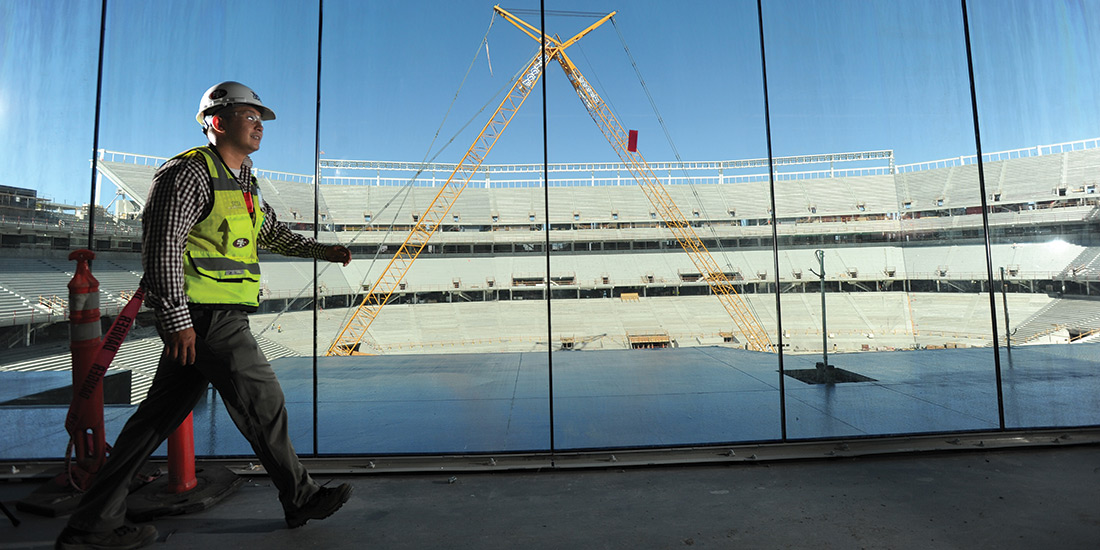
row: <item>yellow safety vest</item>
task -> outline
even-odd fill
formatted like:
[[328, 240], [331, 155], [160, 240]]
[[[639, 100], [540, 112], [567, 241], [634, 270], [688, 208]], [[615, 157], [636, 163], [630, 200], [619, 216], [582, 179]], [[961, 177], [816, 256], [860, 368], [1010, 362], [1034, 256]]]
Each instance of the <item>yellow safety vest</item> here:
[[184, 251], [184, 287], [189, 303], [251, 309], [258, 307], [260, 284], [257, 241], [264, 218], [258, 189], [254, 175], [250, 192], [254, 215], [250, 214], [242, 188], [216, 153], [208, 146], [201, 146], [179, 154], [176, 158], [203, 158], [210, 173], [213, 201], [209, 214], [197, 223], [188, 234]]

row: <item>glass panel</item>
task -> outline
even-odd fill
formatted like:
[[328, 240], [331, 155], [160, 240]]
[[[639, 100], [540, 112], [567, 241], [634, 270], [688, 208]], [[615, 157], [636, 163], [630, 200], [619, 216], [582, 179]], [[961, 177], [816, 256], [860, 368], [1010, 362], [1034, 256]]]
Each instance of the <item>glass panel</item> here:
[[[537, 43], [498, 13], [445, 3], [430, 12], [397, 4], [330, 1], [325, 6], [320, 204], [314, 205], [317, 3], [111, 1], [109, 5], [95, 198], [89, 206], [99, 15], [97, 2], [0, 2], [8, 44], [0, 61], [0, 167], [18, 185], [0, 188], [3, 256], [0, 261], [0, 333], [6, 350], [0, 362], [0, 419], [8, 426], [0, 458], [52, 458], [65, 448], [67, 333], [63, 319], [72, 264], [66, 253], [93, 240], [104, 315], [115, 316], [140, 281], [140, 217], [156, 167], [180, 151], [204, 143], [193, 122], [198, 96], [219, 79], [244, 81], [278, 113], [254, 157], [264, 198], [293, 230], [350, 246], [356, 260], [347, 268], [321, 263], [317, 279], [319, 332], [312, 331], [314, 275], [310, 261], [262, 255], [263, 302], [251, 325], [286, 392], [292, 437], [299, 452], [397, 454], [593, 449], [988, 429], [998, 428], [997, 338], [1007, 427], [1091, 425], [1100, 418], [1096, 352], [1100, 291], [1096, 164], [1100, 62], [1089, 56], [1100, 18], [1094, 7], [1072, 2], [975, 1], [970, 4], [995, 283], [988, 279], [961, 14], [955, 1], [765, 3], [780, 255], [774, 258], [755, 1], [696, 3], [691, 13], [629, 7], [564, 50], [583, 80], [581, 94], [604, 102], [585, 105], [554, 59], [547, 68], [548, 182], [543, 179], [543, 96], [530, 70]], [[111, 442], [150, 386], [161, 344], [145, 311], [113, 365], [123, 397], [108, 397], [105, 438]], [[215, 394], [207, 392], [195, 410], [197, 454], [251, 454]], [[565, 40], [603, 17], [584, 3], [555, 2], [546, 14], [549, 33]], [[785, 372], [781, 396], [777, 354], [743, 349], [780, 341], [775, 292], [781, 297]], [[332, 345], [371, 356], [319, 357], [320, 377], [314, 381], [310, 354], [326, 355]], [[538, 3], [528, 2], [508, 11], [537, 27]], [[369, 295], [389, 298], [382, 312], [356, 308]], [[340, 336], [364, 319], [372, 322], [360, 341]], [[312, 433], [314, 383], [320, 392], [318, 434]], [[598, 112], [618, 117], [609, 141]], [[255, 21], [265, 32], [238, 31], [233, 21]], [[637, 147], [649, 168], [629, 169]], [[235, 49], [247, 32], [248, 52], [217, 55]]]
[[[0, 435], [0, 459], [56, 458], [64, 453], [68, 436], [62, 428], [69, 395], [47, 393], [52, 389], [72, 385], [66, 348], [56, 349], [53, 361], [37, 360], [46, 348], [54, 349], [69, 336], [65, 325], [48, 325], [65, 320], [64, 303], [74, 263], [65, 259], [68, 250], [87, 246], [87, 224], [81, 215], [92, 194], [90, 160], [94, 135], [95, 93], [101, 9], [98, 3], [73, 1], [51, 3], [2, 0], [0, 4], [0, 144], [4, 153], [0, 157], [0, 230], [4, 252], [0, 256], [0, 423], [4, 428]], [[95, 220], [103, 232], [103, 218]]]
[[[317, 49], [317, 3], [284, 1], [275, 9], [266, 2], [211, 2], [118, 0], [109, 3], [100, 139], [100, 193], [117, 227], [128, 232], [125, 237], [103, 236], [95, 271], [110, 305], [120, 304], [136, 287], [141, 269], [139, 251], [140, 220], [157, 166], [180, 152], [208, 143], [195, 119], [201, 96], [216, 83], [227, 80], [239, 81], [255, 91], [278, 118], [264, 122], [261, 148], [251, 155], [262, 198], [271, 205], [278, 220], [291, 221], [290, 210], [307, 212], [312, 222], [313, 198], [312, 189]], [[251, 318], [252, 330], [282, 383], [286, 398], [291, 436], [299, 453], [313, 451], [311, 371], [297, 366], [310, 360], [285, 356], [311, 354], [311, 332], [308, 310], [277, 319], [268, 313], [293, 300], [295, 310], [309, 309], [312, 296], [311, 260], [261, 254], [261, 312]], [[194, 411], [196, 454], [252, 454], [252, 449], [236, 429], [218, 395], [208, 391]], [[150, 314], [139, 319], [113, 366], [132, 369], [134, 405], [142, 400], [151, 383], [161, 345]], [[109, 440], [116, 423], [108, 424]], [[297, 226], [311, 234], [312, 226]]]
[[[766, 149], [756, 4], [752, 1], [693, 3], [690, 12], [673, 6], [649, 7], [626, 5], [609, 21], [564, 50], [586, 82], [570, 86], [555, 62], [548, 69], [550, 179], [548, 216], [551, 224], [549, 282], [553, 294], [551, 343], [554, 372], [555, 445], [561, 449], [652, 446], [778, 439], [781, 435], [776, 354], [742, 348], [775, 340], [775, 301], [768, 275], [772, 271], [771, 230], [767, 224]], [[548, 17], [549, 32], [565, 40], [606, 13], [583, 13], [584, 17]]]
[[979, 204], [980, 200], [961, 13], [957, 1], [908, 1], [885, 3], [803, 1], [764, 4], [773, 143], [777, 168], [776, 194], [784, 338], [789, 347], [785, 358], [788, 434], [793, 438], [828, 437], [997, 428], [998, 420], [990, 308]]
[[1100, 62], [1094, 54], [1096, 37], [1100, 35], [1100, 5], [1076, 2], [977, 2], [969, 2], [969, 13], [995, 276], [998, 280], [997, 313], [1002, 351], [1006, 426], [1015, 427], [1094, 425], [1100, 422], [1100, 390], [1098, 332], [1100, 328], [1100, 243], [1097, 239], [1098, 169], [1100, 162], [1100, 105]]
[[[464, 3], [435, 3], [430, 11], [414, 4], [338, 1], [325, 3], [323, 106], [321, 117], [323, 197], [341, 238], [349, 242], [356, 259], [345, 274], [357, 307], [326, 308], [321, 317], [320, 349], [373, 355], [321, 357], [320, 448], [325, 453], [443, 453], [542, 450], [550, 449], [544, 286], [535, 282], [545, 265], [541, 235], [532, 229], [542, 220], [538, 170], [543, 148], [540, 85], [509, 91], [538, 48], [487, 6], [475, 9]], [[537, 10], [538, 4], [525, 0], [517, 7]]]

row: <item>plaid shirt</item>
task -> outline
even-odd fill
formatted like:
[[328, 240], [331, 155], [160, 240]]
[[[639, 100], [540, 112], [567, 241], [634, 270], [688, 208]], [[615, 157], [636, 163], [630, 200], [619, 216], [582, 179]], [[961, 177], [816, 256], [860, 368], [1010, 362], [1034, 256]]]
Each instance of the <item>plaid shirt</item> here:
[[[187, 236], [192, 229], [210, 210], [212, 203], [211, 177], [201, 156], [190, 159], [172, 159], [159, 168], [155, 175], [143, 215], [142, 264], [145, 273], [143, 283], [147, 291], [147, 303], [155, 312], [160, 330], [168, 333], [177, 332], [191, 327], [192, 323], [184, 288], [183, 256]], [[323, 259], [327, 246], [307, 237], [292, 232], [286, 224], [278, 222], [274, 211], [266, 201], [262, 201], [264, 221], [259, 234], [257, 245], [261, 248], [286, 256]], [[250, 187], [252, 160], [246, 157], [236, 178], [243, 192]]]

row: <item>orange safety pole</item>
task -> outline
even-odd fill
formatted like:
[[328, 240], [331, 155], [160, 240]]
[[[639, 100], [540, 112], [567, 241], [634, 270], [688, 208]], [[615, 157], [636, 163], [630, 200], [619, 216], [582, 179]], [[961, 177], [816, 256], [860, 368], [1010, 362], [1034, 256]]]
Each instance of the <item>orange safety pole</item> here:
[[70, 314], [70, 344], [72, 368], [74, 409], [72, 426], [67, 426], [75, 451], [75, 465], [69, 471], [71, 483], [81, 490], [85, 489], [106, 460], [106, 444], [104, 430], [104, 400], [102, 384], [84, 387], [88, 374], [92, 369], [102, 340], [99, 304], [99, 283], [91, 273], [89, 262], [96, 256], [92, 250], [80, 249], [71, 253], [68, 258], [77, 262], [76, 271], [68, 285]]
[[168, 438], [168, 464], [169, 486], [170, 491], [177, 494], [186, 492], [196, 487], [198, 483], [195, 470], [195, 463], [193, 429], [193, 413], [190, 413], [187, 417]]

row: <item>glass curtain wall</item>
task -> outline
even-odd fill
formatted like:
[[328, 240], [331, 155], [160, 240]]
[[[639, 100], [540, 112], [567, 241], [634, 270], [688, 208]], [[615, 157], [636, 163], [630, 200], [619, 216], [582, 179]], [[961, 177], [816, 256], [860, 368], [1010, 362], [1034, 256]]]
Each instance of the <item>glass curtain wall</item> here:
[[[538, 281], [546, 266], [539, 224], [544, 221], [538, 169], [543, 157], [541, 86], [529, 68], [538, 45], [494, 13], [492, 3], [433, 3], [427, 11], [419, 4], [331, 1], [324, 4], [321, 146], [322, 195], [342, 239], [357, 258], [343, 273], [354, 307], [324, 310], [318, 340], [321, 355], [319, 367], [320, 450], [325, 453], [445, 453], [548, 450], [550, 446], [545, 286]], [[539, 8], [536, 1], [511, 4], [526, 13]]]
[[1099, 354], [1095, 340], [1100, 316], [1097, 224], [1100, 109], [1100, 63], [1094, 54], [1100, 32], [1100, 8], [1088, 2], [976, 2], [968, 6], [993, 258], [998, 323], [1004, 379], [1005, 417], [1007, 427], [1095, 425], [1100, 421], [1100, 399], [1095, 375]]
[[[548, 206], [550, 237], [548, 284], [552, 292], [550, 341], [554, 375], [555, 444], [560, 449], [654, 446], [780, 439], [777, 355], [766, 350], [775, 339], [775, 303], [768, 280], [758, 274], [770, 271], [771, 243], [767, 214], [766, 168], [749, 160], [766, 157], [759, 40], [755, 1], [693, 3], [690, 10], [664, 3], [626, 4], [613, 17], [564, 50], [564, 62], [548, 66], [547, 116], [550, 175]], [[548, 33], [565, 42], [609, 13], [591, 11], [591, 3], [555, 2], [547, 17]]]
[[[0, 145], [4, 152], [0, 157], [0, 224], [3, 252], [0, 256], [0, 334], [4, 335], [0, 359], [0, 417], [5, 429], [0, 458], [49, 458], [63, 455], [68, 438], [63, 428], [64, 409], [20, 405], [19, 398], [48, 388], [72, 384], [69, 372], [13, 372], [24, 358], [19, 351], [47, 339], [45, 326], [63, 319], [62, 308], [41, 304], [39, 297], [59, 306], [74, 265], [63, 256], [45, 257], [53, 246], [66, 250], [88, 247], [88, 221], [79, 208], [90, 201], [92, 174], [89, 162], [93, 147], [101, 9], [98, 3], [75, 1], [45, 3], [4, 0], [0, 4]], [[109, 232], [101, 216], [95, 221], [99, 235]], [[67, 17], [56, 16], [62, 10]]]
[[764, 3], [764, 13], [773, 143], [776, 162], [775, 186], [783, 328], [786, 350], [787, 430], [792, 439], [998, 428], [991, 321], [980, 218], [978, 183], [962, 20], [958, 1], [882, 3], [832, 2]]
[[[273, 11], [266, 2], [148, 2], [133, 0], [112, 0], [108, 5], [100, 135], [101, 197], [112, 196], [119, 224], [140, 233], [140, 216], [126, 214], [125, 206], [138, 213], [144, 207], [156, 168], [169, 158], [188, 149], [208, 143], [196, 119], [200, 98], [212, 85], [226, 80], [238, 81], [253, 89], [278, 118], [265, 122], [261, 148], [251, 155], [261, 194], [280, 221], [305, 221], [296, 228], [311, 236], [314, 205], [312, 186], [317, 50], [317, 5], [312, 2], [290, 2]], [[289, 353], [309, 354], [311, 338], [308, 317], [296, 322], [291, 333], [288, 319], [265, 314], [300, 296], [312, 301], [311, 260], [265, 254], [261, 256], [263, 309], [250, 322], [270, 360]], [[198, 454], [251, 454], [251, 448], [235, 428], [217, 394], [211, 391], [195, 410], [195, 449]], [[298, 451], [312, 451], [311, 372], [275, 364], [286, 394], [291, 434]], [[139, 323], [124, 346], [148, 348], [146, 355], [130, 363], [124, 358], [115, 361], [115, 368], [132, 368], [133, 404], [141, 401], [152, 380], [160, 344], [153, 327]], [[110, 247], [98, 246], [96, 265], [103, 278], [142, 271], [137, 254], [114, 254], [114, 240]], [[108, 442], [112, 440], [121, 423], [109, 424]], [[138, 282], [135, 276], [130, 287], [120, 281], [121, 290], [133, 292]], [[270, 334], [278, 332], [283, 325], [278, 345]], [[109, 300], [123, 300], [124, 295], [110, 295]]]
[[[982, 149], [976, 145], [962, 6], [955, 0], [880, 2], [762, 2], [773, 156], [768, 159], [757, 2], [695, 2], [688, 11], [659, 1], [625, 5], [611, 18], [580, 0], [548, 2], [544, 21], [552, 41], [546, 68], [539, 62], [539, 2], [525, 0], [499, 11], [486, 4], [325, 1], [262, 2], [110, 0], [104, 22], [100, 2], [0, 2], [0, 136], [7, 154], [0, 156], [0, 338], [0, 418], [7, 426], [0, 459], [57, 458], [66, 449], [65, 405], [49, 392], [71, 384], [64, 341], [69, 251], [92, 244], [104, 316], [115, 316], [140, 282], [140, 218], [157, 166], [204, 141], [195, 118], [200, 96], [217, 81], [236, 80], [253, 88], [279, 117], [264, 124], [262, 148], [252, 155], [264, 200], [297, 232], [350, 247], [351, 266], [262, 254], [262, 305], [251, 326], [285, 388], [293, 443], [302, 454], [387, 455], [562, 451], [870, 436], [1097, 424], [1098, 226], [1100, 64], [1093, 57], [1100, 12], [1076, 2], [971, 1], [968, 9]], [[161, 346], [148, 312], [140, 318], [108, 374], [129, 372], [131, 394], [106, 406], [106, 438], [112, 441], [151, 383]], [[212, 391], [194, 411], [198, 455], [252, 454]], [[106, 30], [102, 73], [97, 70], [100, 29]]]

